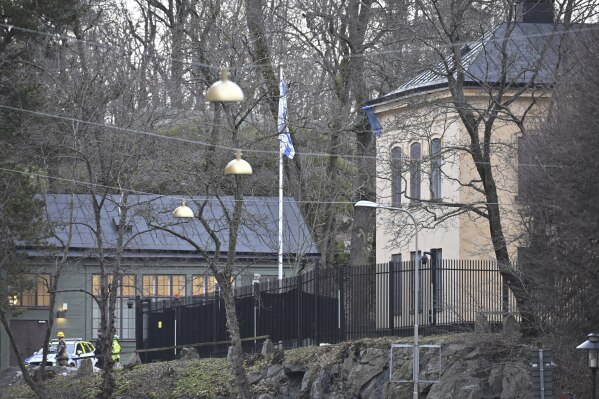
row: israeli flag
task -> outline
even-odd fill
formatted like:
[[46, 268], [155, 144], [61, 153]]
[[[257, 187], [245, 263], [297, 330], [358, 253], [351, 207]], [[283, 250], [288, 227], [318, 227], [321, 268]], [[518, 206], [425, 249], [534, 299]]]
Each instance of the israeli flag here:
[[281, 69], [280, 80], [280, 93], [278, 111], [278, 130], [279, 134], [278, 138], [280, 142], [280, 150], [282, 154], [291, 159], [293, 159], [295, 152], [288, 127], [288, 113], [286, 95], [286, 85], [283, 78], [283, 73]]

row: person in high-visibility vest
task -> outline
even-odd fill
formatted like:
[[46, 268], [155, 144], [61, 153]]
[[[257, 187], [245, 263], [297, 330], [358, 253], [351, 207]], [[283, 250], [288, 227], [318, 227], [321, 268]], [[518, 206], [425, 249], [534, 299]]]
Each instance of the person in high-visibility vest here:
[[115, 365], [116, 366], [120, 364], [120, 357], [121, 347], [118, 341], [119, 341], [119, 337], [116, 333], [113, 337], [112, 348], [112, 359]]
[[57, 365], [64, 366], [68, 365], [68, 357], [66, 344], [64, 338], [65, 338], [65, 334], [61, 331], [60, 330], [57, 334], [58, 339], [57, 350], [55, 357]]

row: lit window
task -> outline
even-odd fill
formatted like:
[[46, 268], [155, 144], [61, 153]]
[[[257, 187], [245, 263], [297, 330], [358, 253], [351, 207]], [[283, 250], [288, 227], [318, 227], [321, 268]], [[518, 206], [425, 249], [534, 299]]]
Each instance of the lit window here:
[[[127, 306], [129, 298], [135, 296], [135, 275], [123, 275], [121, 278], [121, 284], [117, 292], [115, 311], [115, 330], [121, 339], [135, 339], [135, 309]], [[97, 338], [97, 331], [100, 326], [100, 311], [96, 301], [92, 301], [92, 337]], [[92, 276], [92, 292], [98, 296], [100, 292], [101, 276], [97, 274]], [[112, 275], [107, 275], [107, 282], [112, 285]]]
[[20, 294], [18, 294], [13, 302], [16, 306], [31, 307], [48, 307], [50, 302], [49, 285], [50, 287], [50, 275], [46, 274], [40, 274], [38, 275], [28, 275], [25, 277], [26, 281], [24, 284], [26, 284], [28, 288], [23, 290]]
[[193, 275], [192, 295], [195, 296], [209, 295], [214, 293], [216, 285], [216, 281], [214, 276], [208, 275]]
[[144, 275], [142, 280], [143, 284], [143, 288], [142, 289], [144, 297], [179, 297], [185, 295], [185, 275]]

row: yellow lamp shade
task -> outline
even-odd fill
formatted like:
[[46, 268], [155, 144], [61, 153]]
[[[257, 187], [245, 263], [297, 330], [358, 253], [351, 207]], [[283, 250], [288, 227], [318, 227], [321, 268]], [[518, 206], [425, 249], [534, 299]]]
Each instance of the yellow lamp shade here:
[[228, 163], [225, 168], [224, 173], [226, 175], [251, 175], [253, 172], [251, 165], [246, 161], [241, 158], [241, 151], [237, 150], [236, 154], [236, 158]]
[[244, 100], [244, 94], [240, 87], [235, 83], [229, 80], [229, 71], [225, 68], [221, 68], [221, 79], [210, 86], [204, 98], [208, 101], [215, 102], [238, 102]]
[[175, 209], [172, 214], [174, 218], [191, 218], [195, 217], [193, 212], [190, 208], [185, 205], [185, 201], [181, 200], [180, 206]]

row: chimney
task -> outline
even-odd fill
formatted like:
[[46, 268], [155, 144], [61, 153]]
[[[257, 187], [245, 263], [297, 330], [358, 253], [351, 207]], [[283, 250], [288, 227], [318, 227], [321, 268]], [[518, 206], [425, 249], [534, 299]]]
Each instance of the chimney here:
[[532, 23], [545, 23], [550, 24], [554, 22], [554, 15], [553, 0], [516, 0], [516, 17], [517, 22]]

